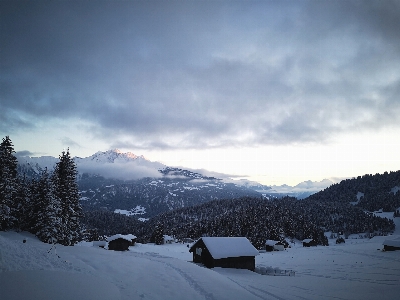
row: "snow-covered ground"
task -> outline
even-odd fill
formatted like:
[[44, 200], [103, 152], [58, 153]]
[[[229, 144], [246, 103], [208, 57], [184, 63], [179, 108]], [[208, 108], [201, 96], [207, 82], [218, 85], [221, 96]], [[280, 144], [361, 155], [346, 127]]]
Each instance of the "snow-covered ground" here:
[[245, 270], [215, 268], [209, 269], [191, 262], [192, 257], [188, 250], [187, 244], [170, 244], [157, 246], [153, 244], [137, 244], [125, 252], [110, 251], [95, 247], [90, 243], [85, 243], [72, 247], [65, 247], [57, 245], [56, 249], [37, 240], [33, 235], [26, 233], [0, 232], [0, 300], [23, 299], [151, 299], [339, 299], [399, 299], [400, 291], [400, 251], [386, 252], [381, 251], [383, 241], [392, 237], [375, 237], [371, 239], [348, 239], [345, 244], [336, 245], [333, 240], [329, 240], [331, 246], [304, 248], [298, 242], [287, 250], [265, 253], [256, 256], [256, 269], [267, 270], [276, 270], [278, 274], [291, 274], [291, 276], [277, 276], [263, 275]]

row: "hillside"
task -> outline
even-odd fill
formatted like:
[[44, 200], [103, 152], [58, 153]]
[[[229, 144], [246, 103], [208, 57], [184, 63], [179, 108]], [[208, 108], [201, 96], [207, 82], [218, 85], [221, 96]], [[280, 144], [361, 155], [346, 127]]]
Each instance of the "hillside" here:
[[216, 199], [230, 199], [245, 196], [261, 197], [261, 194], [253, 190], [230, 183], [226, 183], [213, 177], [205, 177], [199, 174], [184, 170], [173, 168], [160, 169], [160, 177], [154, 178], [149, 177], [128, 181], [124, 181], [113, 179], [109, 179], [99, 176], [84, 174], [78, 182], [80, 188], [81, 202], [84, 210], [98, 210], [119, 211], [128, 214], [135, 214], [134, 210], [138, 207], [142, 208], [138, 216], [148, 218], [163, 212], [179, 208], [196, 205]]
[[395, 230], [393, 221], [365, 213], [358, 208], [340, 203], [320, 203], [310, 200], [300, 201], [294, 198], [287, 197], [270, 201], [258, 198], [245, 198], [230, 200], [216, 200], [198, 206], [180, 209], [158, 215], [149, 221], [141, 235], [144, 239], [149, 239], [156, 225], [160, 223], [164, 226], [165, 232], [180, 237], [221, 236], [245, 236], [249, 238], [255, 247], [261, 249], [266, 239], [280, 240], [313, 238], [321, 245], [326, 245], [327, 241], [324, 237], [324, 232], [343, 233], [347, 235], [354, 233], [369, 233], [373, 235], [384, 235]]
[[368, 211], [373, 211], [382, 210], [386, 212], [394, 212], [400, 208], [400, 193], [398, 192], [400, 188], [400, 171], [386, 173], [378, 174], [373, 175], [369, 174], [355, 178], [343, 180], [340, 183], [334, 184], [324, 190], [314, 194], [307, 198], [320, 202], [337, 202], [350, 204]]

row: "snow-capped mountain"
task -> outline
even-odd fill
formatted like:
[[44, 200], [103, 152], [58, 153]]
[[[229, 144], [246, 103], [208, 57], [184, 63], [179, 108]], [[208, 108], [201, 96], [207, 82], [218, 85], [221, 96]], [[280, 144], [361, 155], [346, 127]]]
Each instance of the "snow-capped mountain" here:
[[[141, 207], [141, 217], [150, 217], [161, 212], [183, 207], [194, 205], [216, 199], [226, 199], [247, 196], [262, 197], [259, 193], [247, 187], [223, 181], [214, 177], [205, 176], [199, 173], [177, 168], [168, 167], [161, 163], [148, 160], [142, 156], [138, 156], [132, 153], [124, 153], [116, 149], [103, 152], [98, 152], [86, 158], [75, 157], [78, 173], [78, 183], [83, 207], [88, 210], [104, 209], [110, 211], [120, 212], [122, 211], [133, 212], [137, 207]], [[43, 157], [31, 158], [22, 156], [19, 160], [19, 170], [36, 177], [46, 167], [52, 170], [58, 158]]]
[[[243, 179], [239, 180], [223, 179], [204, 175], [198, 172], [177, 168], [169, 167], [161, 163], [148, 160], [143, 156], [139, 156], [129, 152], [124, 153], [117, 149], [102, 152], [98, 152], [86, 158], [74, 157], [78, 172], [78, 184], [80, 189], [82, 204], [87, 210], [104, 209], [111, 211], [123, 211], [132, 212], [137, 207], [141, 207], [141, 216], [146, 218], [161, 212], [194, 205], [217, 199], [227, 199], [247, 196], [272, 198], [288, 195], [302, 199], [332, 184], [329, 180], [318, 182], [307, 181], [292, 187], [287, 185], [270, 187], [256, 182]], [[19, 171], [32, 177], [39, 176], [44, 168], [52, 171], [59, 158], [47, 156], [41, 157], [18, 157], [19, 163]]]
[[[74, 157], [79, 177], [84, 173], [95, 174], [110, 178], [116, 178], [124, 180], [136, 179], [148, 176], [159, 176], [158, 170], [166, 168], [166, 166], [158, 162], [153, 162], [147, 159], [143, 156], [138, 156], [130, 152], [124, 153], [117, 149], [102, 152], [100, 151], [86, 158]], [[49, 156], [35, 157], [24, 156], [18, 157], [19, 167], [19, 171], [30, 176], [38, 175], [46, 168], [50, 171], [52, 171], [55, 165], [60, 159]]]
[[320, 181], [312, 181], [308, 180], [300, 183], [295, 186], [290, 186], [285, 184], [278, 186], [274, 185], [266, 192], [272, 196], [280, 197], [286, 195], [298, 198], [299, 199], [303, 199], [328, 187], [334, 183], [329, 179], [325, 179]]
[[51, 156], [33, 157], [25, 156], [21, 156], [23, 157], [17, 157], [18, 161], [18, 171], [21, 175], [25, 173], [28, 177], [36, 177], [40, 175], [45, 168], [50, 172], [54, 169], [55, 164], [59, 161], [59, 159]]

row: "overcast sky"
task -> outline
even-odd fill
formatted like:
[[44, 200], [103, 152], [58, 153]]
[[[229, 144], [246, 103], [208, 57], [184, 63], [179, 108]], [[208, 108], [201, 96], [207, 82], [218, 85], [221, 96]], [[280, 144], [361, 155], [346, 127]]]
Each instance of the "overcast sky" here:
[[117, 148], [170, 165], [189, 167], [242, 176], [267, 184], [295, 184], [309, 179], [318, 181], [330, 177], [348, 177], [400, 169], [399, 145], [400, 139], [400, 1], [191, 1], [0, 1], [0, 135], [10, 135], [16, 150], [35, 156], [48, 155], [57, 156], [68, 146], [73, 156], [86, 157], [96, 152]]

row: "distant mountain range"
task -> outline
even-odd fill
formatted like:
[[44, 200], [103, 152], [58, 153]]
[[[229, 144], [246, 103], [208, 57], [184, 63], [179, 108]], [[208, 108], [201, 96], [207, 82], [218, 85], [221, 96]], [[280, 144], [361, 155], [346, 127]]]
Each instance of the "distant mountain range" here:
[[[164, 211], [200, 204], [214, 199], [229, 199], [247, 196], [254, 197], [278, 197], [289, 195], [301, 199], [321, 190], [332, 184], [328, 179], [317, 183], [308, 181], [292, 187], [286, 185], [269, 187], [256, 182], [245, 180], [219, 179], [188, 170], [169, 167], [161, 163], [148, 160], [144, 157], [129, 152], [124, 153], [116, 149], [103, 152], [98, 152], [86, 158], [75, 157], [78, 173], [78, 181], [82, 204], [85, 210], [96, 210], [100, 209], [147, 218]], [[19, 172], [31, 177], [37, 177], [46, 167], [50, 172], [59, 159], [51, 156], [33, 157], [24, 156], [18, 157], [19, 165]]]

